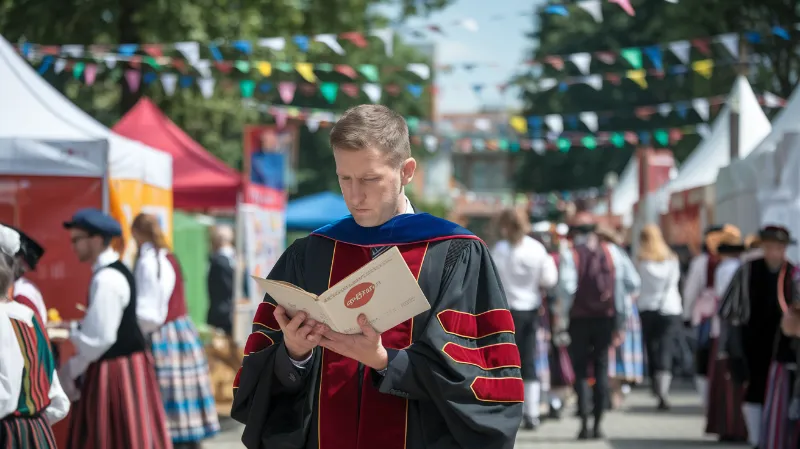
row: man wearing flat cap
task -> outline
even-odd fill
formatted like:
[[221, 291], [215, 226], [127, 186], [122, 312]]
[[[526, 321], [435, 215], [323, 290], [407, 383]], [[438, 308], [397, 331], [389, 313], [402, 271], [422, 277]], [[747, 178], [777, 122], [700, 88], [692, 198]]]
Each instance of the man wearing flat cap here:
[[759, 234], [763, 256], [743, 263], [736, 272], [722, 299], [719, 314], [723, 324], [722, 333], [725, 337], [723, 350], [728, 354], [731, 378], [738, 383], [746, 386], [743, 408], [751, 445], [762, 448], [780, 448], [789, 447], [799, 424], [789, 419], [787, 396], [796, 373], [796, 359], [791, 338], [781, 333], [781, 319], [798, 300], [798, 291], [793, 278], [794, 266], [786, 258], [787, 246], [794, 243], [788, 230], [780, 226], [765, 226]]
[[110, 245], [113, 238], [121, 236], [122, 232], [119, 222], [99, 210], [89, 208], [78, 211], [64, 226], [69, 232], [73, 250], [80, 262], [92, 264], [93, 275], [89, 291], [88, 304], [84, 318], [70, 327], [70, 338], [78, 353], [67, 362], [60, 373], [67, 392], [72, 398], [81, 397], [72, 412], [67, 449], [103, 449], [108, 448], [137, 449], [147, 447], [158, 449], [171, 447], [171, 440], [166, 428], [165, 414], [154, 369], [146, 351], [147, 343], [139, 327], [136, 315], [137, 298], [134, 277]]

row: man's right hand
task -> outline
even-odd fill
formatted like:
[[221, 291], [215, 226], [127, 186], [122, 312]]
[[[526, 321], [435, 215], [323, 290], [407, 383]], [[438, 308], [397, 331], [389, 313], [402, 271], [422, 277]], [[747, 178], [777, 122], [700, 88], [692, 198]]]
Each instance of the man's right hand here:
[[314, 348], [319, 344], [324, 326], [312, 319], [307, 320], [307, 315], [303, 312], [298, 312], [295, 317], [289, 319], [285, 309], [279, 304], [274, 311], [274, 315], [284, 336], [284, 342], [288, 353], [291, 358], [296, 361], [301, 361], [306, 359]]

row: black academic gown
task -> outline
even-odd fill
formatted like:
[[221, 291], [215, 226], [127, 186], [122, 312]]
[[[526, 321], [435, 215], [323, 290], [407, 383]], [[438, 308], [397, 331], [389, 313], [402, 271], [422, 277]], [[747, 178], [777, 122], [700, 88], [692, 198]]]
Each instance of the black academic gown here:
[[247, 425], [242, 439], [248, 449], [377, 449], [512, 449], [520, 421], [524, 396], [520, 370], [520, 357], [514, 341], [513, 323], [497, 273], [486, 245], [462, 227], [426, 214], [401, 215], [376, 228], [361, 228], [349, 217], [294, 242], [281, 257], [268, 278], [287, 281], [318, 295], [371, 259], [370, 246], [397, 245], [431, 305], [432, 309], [382, 334], [382, 343], [389, 351], [388, 371], [383, 375], [328, 350], [316, 348], [306, 369], [298, 369], [291, 363], [274, 318], [275, 302], [267, 295], [254, 318], [253, 332], [246, 343], [244, 364], [236, 378], [232, 418]]

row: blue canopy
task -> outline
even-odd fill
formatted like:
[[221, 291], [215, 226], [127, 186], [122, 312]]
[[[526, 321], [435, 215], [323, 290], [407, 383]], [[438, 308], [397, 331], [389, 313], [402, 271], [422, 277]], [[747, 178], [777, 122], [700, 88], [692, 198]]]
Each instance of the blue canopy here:
[[342, 196], [338, 194], [330, 192], [322, 192], [320, 193], [307, 196], [295, 200], [288, 203], [286, 211], [286, 226], [288, 230], [303, 230], [312, 231], [332, 222], [349, 214], [346, 204]]

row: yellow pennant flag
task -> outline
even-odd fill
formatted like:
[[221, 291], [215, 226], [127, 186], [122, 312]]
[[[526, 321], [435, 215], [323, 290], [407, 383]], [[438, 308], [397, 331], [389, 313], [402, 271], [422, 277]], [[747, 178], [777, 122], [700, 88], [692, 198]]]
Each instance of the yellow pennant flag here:
[[516, 131], [520, 134], [527, 134], [527, 122], [525, 117], [519, 116], [512, 116], [510, 120], [510, 126]]
[[318, 80], [314, 72], [313, 64], [309, 63], [296, 63], [295, 67], [297, 71], [304, 79], [310, 83], [314, 83]]
[[271, 76], [272, 71], [272, 67], [270, 63], [265, 61], [261, 61], [257, 63], [257, 68], [260, 73], [265, 77], [267, 77]]
[[646, 70], [631, 70], [626, 73], [627, 78], [633, 81], [643, 89], [647, 89], [648, 85], [646, 78]]
[[712, 59], [707, 59], [703, 60], [699, 60], [692, 63], [692, 67], [694, 71], [702, 76], [707, 79], [711, 78], [712, 74], [713, 74], [714, 62]]

